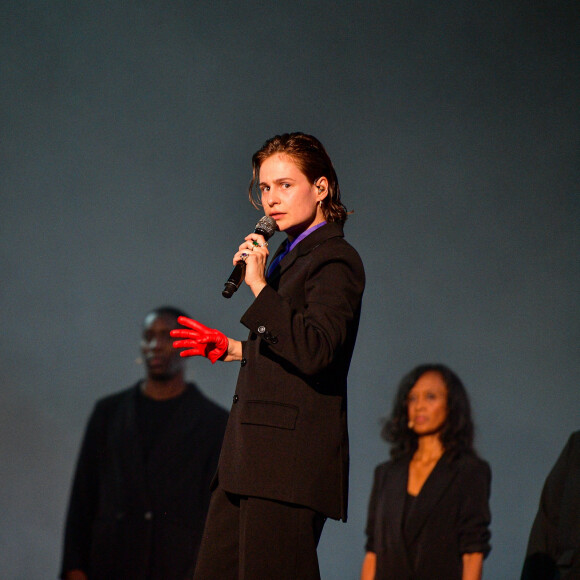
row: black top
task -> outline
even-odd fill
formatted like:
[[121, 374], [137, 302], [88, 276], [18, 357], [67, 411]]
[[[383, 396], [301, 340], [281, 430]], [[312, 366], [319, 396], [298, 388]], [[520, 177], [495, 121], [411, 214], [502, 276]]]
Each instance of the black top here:
[[187, 389], [177, 397], [160, 400], [153, 399], [147, 396], [143, 393], [141, 388], [137, 389], [136, 408], [137, 421], [142, 440], [143, 457], [146, 461], [154, 444], [158, 437], [171, 423], [172, 416], [183, 403], [182, 398], [187, 396]]

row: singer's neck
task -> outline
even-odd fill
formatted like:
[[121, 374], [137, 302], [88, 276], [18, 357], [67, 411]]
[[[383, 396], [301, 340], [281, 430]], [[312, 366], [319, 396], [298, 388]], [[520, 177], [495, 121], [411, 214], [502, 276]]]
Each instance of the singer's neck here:
[[299, 243], [303, 239], [312, 233], [319, 228], [326, 224], [326, 221], [322, 215], [322, 218], [309, 226], [309, 227], [301, 231], [300, 230], [297, 232], [288, 230], [286, 232], [288, 239], [290, 245]]
[[438, 432], [433, 434], [425, 435], [418, 437], [418, 447], [413, 456], [413, 461], [421, 463], [437, 462], [444, 453], [444, 448]]

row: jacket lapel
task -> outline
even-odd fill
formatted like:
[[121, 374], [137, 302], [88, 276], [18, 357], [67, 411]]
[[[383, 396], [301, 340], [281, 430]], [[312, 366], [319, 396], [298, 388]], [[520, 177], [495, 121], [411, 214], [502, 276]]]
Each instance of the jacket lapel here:
[[405, 524], [405, 535], [409, 544], [414, 542], [433, 509], [447, 489], [453, 481], [457, 473], [457, 467], [443, 456], [438, 462], [424, 484], [419, 494], [410, 509]]
[[391, 463], [388, 471], [384, 473], [384, 480], [380, 486], [382, 490], [379, 501], [381, 504], [376, 511], [386, 515], [379, 524], [380, 528], [376, 539], [378, 547], [383, 551], [388, 545], [394, 554], [393, 559], [398, 562], [401, 567], [398, 571], [402, 580], [410, 577], [412, 568], [410, 563], [407, 545], [402, 535], [408, 476], [409, 458], [402, 458]]
[[[285, 256], [282, 259], [268, 278], [269, 283], [273, 282], [279, 278], [283, 273], [291, 267], [298, 258], [307, 254], [319, 245], [328, 239], [334, 237], [343, 237], [343, 224], [336, 222], [330, 222], [321, 227], [313, 232], [301, 241]], [[276, 257], [285, 247], [285, 242], [283, 242], [274, 255], [273, 261]]]
[[389, 525], [395, 532], [399, 536], [403, 526], [403, 520], [404, 508], [407, 486], [409, 460], [402, 460], [393, 464], [391, 477], [387, 480], [390, 481], [387, 497], [397, 498], [398, 501], [392, 502], [392, 511], [389, 519], [391, 520]]

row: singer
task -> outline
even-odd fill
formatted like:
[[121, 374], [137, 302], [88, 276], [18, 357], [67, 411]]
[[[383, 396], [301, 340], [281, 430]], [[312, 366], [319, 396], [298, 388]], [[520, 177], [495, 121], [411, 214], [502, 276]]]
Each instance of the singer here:
[[179, 319], [186, 328], [171, 331], [182, 356], [202, 355], [213, 361], [239, 361], [240, 369], [194, 578], [198, 580], [307, 580], [320, 578], [316, 549], [326, 518], [346, 520], [348, 488], [347, 376], [358, 329], [365, 274], [359, 254], [343, 239], [343, 225], [347, 217], [334, 167], [322, 144], [315, 137], [299, 132], [271, 137], [252, 158], [253, 175], [249, 188], [250, 201], [275, 220], [278, 230], [287, 234], [266, 271], [269, 249], [264, 236], [256, 232], [247, 235], [232, 259], [234, 264], [245, 261], [245, 282], [254, 295], [253, 301], [240, 320], [250, 333], [245, 341], [234, 340], [189, 318]]

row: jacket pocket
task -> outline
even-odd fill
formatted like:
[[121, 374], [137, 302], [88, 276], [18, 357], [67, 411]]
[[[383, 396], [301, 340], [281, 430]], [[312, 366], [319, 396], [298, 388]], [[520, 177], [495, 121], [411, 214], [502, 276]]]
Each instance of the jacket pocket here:
[[298, 414], [298, 407], [281, 403], [264, 401], [249, 400], [244, 406], [241, 416], [241, 423], [244, 424], [265, 426], [291, 430], [295, 429], [296, 422]]

